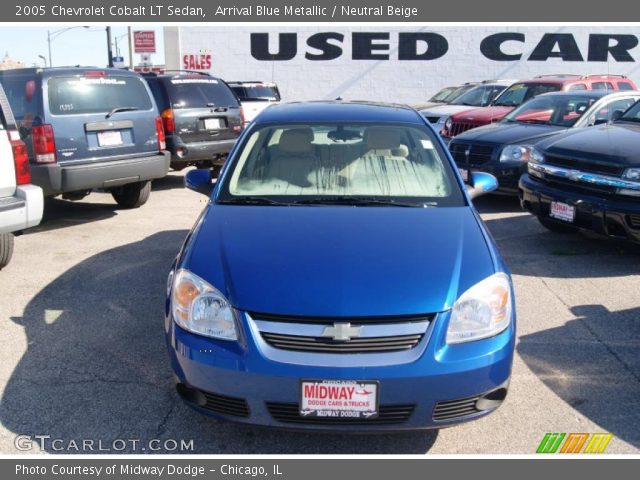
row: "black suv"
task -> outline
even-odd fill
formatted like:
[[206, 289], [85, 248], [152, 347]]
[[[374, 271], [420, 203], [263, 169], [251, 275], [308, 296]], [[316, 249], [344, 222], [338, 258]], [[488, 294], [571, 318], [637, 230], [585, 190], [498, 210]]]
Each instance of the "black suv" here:
[[556, 232], [572, 232], [583, 228], [613, 237], [640, 243], [640, 141], [640, 100], [623, 113], [619, 110], [613, 114], [613, 124], [574, 130], [553, 137], [531, 148], [536, 149], [528, 164], [528, 173], [521, 177], [519, 186], [522, 206], [537, 216], [544, 227]]
[[109, 190], [118, 204], [125, 208], [137, 208], [146, 202], [150, 194], [151, 180], [165, 176], [169, 167], [169, 154], [165, 150], [164, 133], [155, 103], [146, 84], [138, 74], [124, 70], [87, 67], [43, 68], [18, 69], [0, 72], [0, 82], [4, 88], [15, 116], [21, 138], [27, 145], [33, 183], [41, 187], [47, 197], [62, 194], [65, 199], [80, 200], [96, 187]]
[[148, 73], [143, 75], [150, 87], [160, 110], [167, 141], [167, 147], [172, 154], [171, 167], [176, 170], [180, 170], [191, 164], [201, 168], [213, 167], [215, 171], [220, 169], [233, 145], [243, 129], [244, 119], [239, 99], [224, 81], [201, 72], [178, 71], [161, 74]]

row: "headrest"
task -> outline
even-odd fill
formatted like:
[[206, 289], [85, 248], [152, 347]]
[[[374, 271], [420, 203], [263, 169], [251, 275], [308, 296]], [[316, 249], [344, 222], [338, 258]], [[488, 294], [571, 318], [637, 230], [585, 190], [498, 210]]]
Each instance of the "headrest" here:
[[311, 128], [292, 128], [294, 129], [289, 129], [282, 132], [278, 145], [280, 151], [287, 153], [309, 153], [313, 148], [312, 143], [314, 136]]
[[407, 146], [403, 144], [402, 144], [398, 146], [398, 147], [391, 150], [391, 154], [394, 156], [407, 158], [409, 155], [409, 151]]
[[364, 140], [368, 150], [389, 150], [398, 148], [400, 145], [400, 136], [397, 130], [385, 128], [386, 127], [368, 127], [364, 134]]

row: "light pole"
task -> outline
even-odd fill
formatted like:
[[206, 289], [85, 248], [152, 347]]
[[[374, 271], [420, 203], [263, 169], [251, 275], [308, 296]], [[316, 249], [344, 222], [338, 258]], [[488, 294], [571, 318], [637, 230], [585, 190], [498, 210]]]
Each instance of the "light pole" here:
[[119, 40], [120, 40], [128, 36], [128, 33], [127, 33], [114, 37], [115, 48], [116, 52], [116, 56], [118, 57], [122, 56], [120, 55]]
[[42, 55], [38, 55], [39, 58], [42, 59], [45, 69], [47, 66], [47, 61], [46, 57]]
[[53, 66], [52, 62], [52, 58], [51, 45], [52, 41], [64, 33], [70, 30], [77, 28], [84, 28], [88, 30], [89, 26], [73, 26], [71, 27], [67, 27], [59, 30], [53, 31], [47, 31], [48, 50], [49, 64], [49, 68]]

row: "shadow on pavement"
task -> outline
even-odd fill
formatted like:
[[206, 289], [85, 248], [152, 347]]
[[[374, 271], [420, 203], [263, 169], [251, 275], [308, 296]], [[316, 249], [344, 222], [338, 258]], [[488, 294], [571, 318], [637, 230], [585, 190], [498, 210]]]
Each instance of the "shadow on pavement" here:
[[117, 215], [118, 206], [109, 194], [108, 198], [112, 203], [92, 203], [84, 201], [74, 201], [64, 200], [58, 197], [54, 198], [45, 198], [44, 205], [44, 209], [42, 222], [37, 226], [25, 231], [25, 235], [35, 234], [39, 232], [61, 229], [80, 224], [84, 224], [107, 219]]
[[[570, 308], [576, 318], [557, 328], [549, 329], [521, 337], [517, 350], [528, 367], [556, 394], [575, 409], [605, 430], [636, 447], [640, 447], [640, 358], [640, 308], [611, 312], [600, 305], [583, 305]], [[577, 423], [575, 431], [581, 431]]]
[[[215, 421], [193, 411], [182, 403], [175, 392], [163, 335], [163, 308], [167, 272], [187, 232], [178, 230], [157, 233], [141, 241], [105, 251], [86, 260], [62, 274], [30, 300], [22, 317], [11, 319], [24, 328], [28, 347], [7, 383], [0, 402], [0, 422], [15, 435], [48, 435], [53, 439], [62, 439], [56, 445], [46, 444], [44, 449], [52, 453], [83, 453], [73, 450], [65, 452], [57, 449], [73, 440], [79, 444], [84, 440], [101, 440], [104, 446], [110, 446], [115, 439], [139, 439], [142, 446], [151, 439], [193, 440], [194, 450], [187, 453], [424, 453], [434, 444], [438, 431], [405, 435], [364, 436], [294, 433], [276, 430], [268, 430]], [[124, 452], [133, 453], [128, 443]]]

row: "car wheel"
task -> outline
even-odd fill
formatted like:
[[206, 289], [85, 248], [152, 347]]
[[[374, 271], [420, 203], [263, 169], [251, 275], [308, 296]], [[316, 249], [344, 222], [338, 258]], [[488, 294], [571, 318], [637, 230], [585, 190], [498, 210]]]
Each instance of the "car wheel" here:
[[133, 208], [137, 208], [145, 204], [150, 196], [151, 188], [151, 181], [144, 182], [139, 182], [128, 184], [112, 189], [111, 192], [113, 197], [120, 207], [129, 209]]
[[579, 230], [576, 227], [569, 225], [562, 224], [562, 223], [551, 220], [547, 217], [538, 216], [538, 219], [541, 225], [551, 232], [565, 234], [571, 233], [575, 233]]
[[9, 233], [7, 234], [0, 234], [0, 270], [9, 264], [12, 256], [14, 244], [14, 236]]

